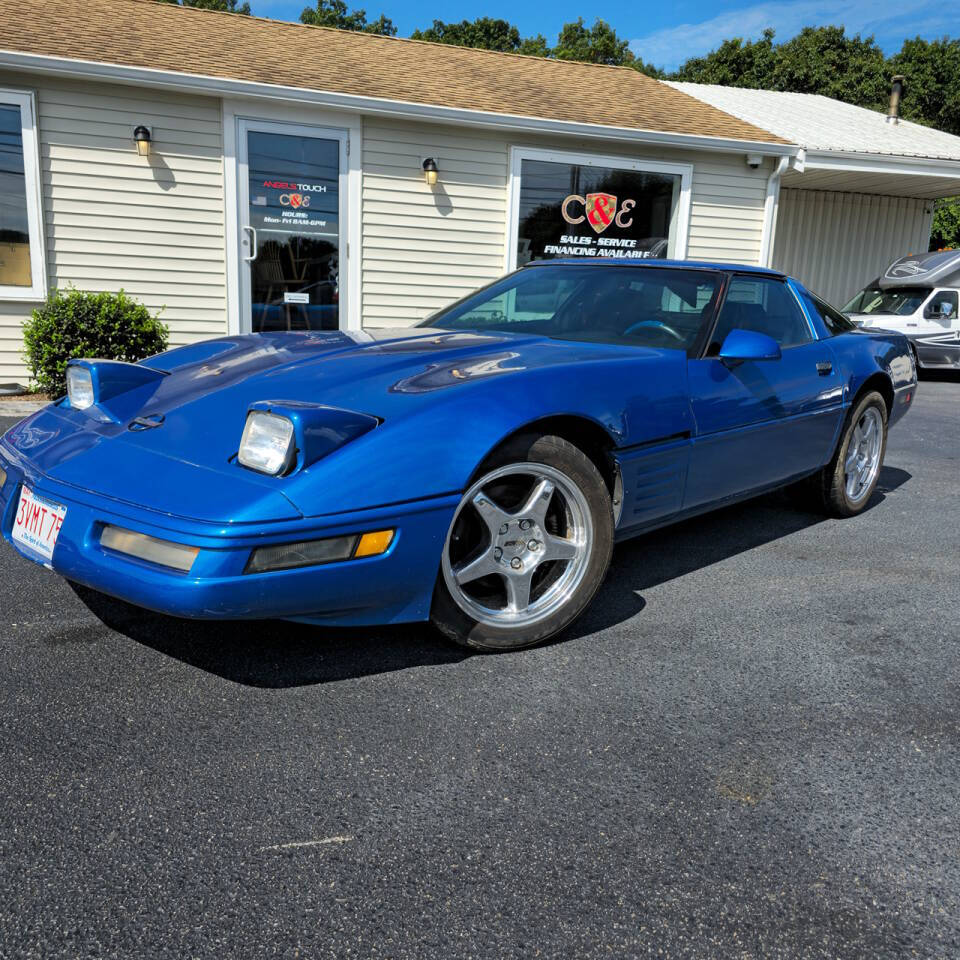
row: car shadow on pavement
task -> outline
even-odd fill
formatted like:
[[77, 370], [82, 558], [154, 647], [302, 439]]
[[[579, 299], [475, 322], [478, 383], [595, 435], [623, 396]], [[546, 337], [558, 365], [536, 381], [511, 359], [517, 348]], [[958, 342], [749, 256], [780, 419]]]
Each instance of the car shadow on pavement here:
[[[105, 626], [151, 649], [233, 682], [254, 687], [278, 689], [319, 684], [419, 667], [459, 663], [473, 654], [448, 642], [429, 624], [358, 628], [319, 627], [284, 621], [189, 621], [153, 613], [76, 584], [70, 584], [80, 600]], [[617, 547], [608, 578], [581, 619], [549, 643], [560, 644], [596, 633], [630, 620], [644, 608], [643, 591], [825, 521], [824, 515], [798, 509], [787, 493], [775, 493], [657, 530]], [[884, 466], [871, 508], [912, 477], [908, 471]]]
[[326, 683], [424, 666], [457, 663], [471, 654], [447, 642], [426, 622], [398, 626], [334, 628], [276, 620], [248, 621], [192, 621], [150, 612], [77, 584], [70, 584], [81, 601], [107, 627], [158, 652], [236, 683], [263, 688], [285, 688]]
[[[798, 506], [796, 497], [789, 491], [777, 492], [663, 527], [617, 546], [608, 577], [591, 606], [577, 622], [553, 642], [561, 642], [586, 635], [632, 617], [645, 605], [642, 595], [644, 591], [826, 521], [827, 515]], [[896, 467], [884, 466], [881, 470], [877, 486], [867, 510], [876, 508], [887, 496], [912, 478], [909, 472]]]

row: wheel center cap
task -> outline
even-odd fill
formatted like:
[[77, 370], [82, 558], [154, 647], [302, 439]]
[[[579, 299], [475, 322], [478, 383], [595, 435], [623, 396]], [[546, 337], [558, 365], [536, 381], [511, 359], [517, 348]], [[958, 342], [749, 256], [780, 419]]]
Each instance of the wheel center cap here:
[[544, 538], [539, 527], [535, 522], [528, 520], [506, 522], [495, 545], [500, 552], [504, 562], [508, 563], [513, 559], [525, 560], [530, 555], [540, 550]]

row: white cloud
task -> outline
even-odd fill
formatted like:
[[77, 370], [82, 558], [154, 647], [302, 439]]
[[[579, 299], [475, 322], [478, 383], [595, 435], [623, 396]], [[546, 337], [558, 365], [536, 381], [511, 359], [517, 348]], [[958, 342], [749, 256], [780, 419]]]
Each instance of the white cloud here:
[[949, 12], [953, 0], [916, 0], [900, 5], [880, 3], [875, 0], [766, 0], [759, 3], [723, 13], [697, 24], [683, 24], [659, 30], [631, 41], [631, 50], [646, 62], [672, 69], [690, 57], [702, 55], [717, 47], [723, 40], [736, 37], [756, 40], [767, 26], [775, 29], [779, 41], [785, 41], [807, 25], [844, 25], [849, 33], [876, 34], [881, 45], [893, 35], [914, 36], [919, 32], [928, 35], [956, 32]]

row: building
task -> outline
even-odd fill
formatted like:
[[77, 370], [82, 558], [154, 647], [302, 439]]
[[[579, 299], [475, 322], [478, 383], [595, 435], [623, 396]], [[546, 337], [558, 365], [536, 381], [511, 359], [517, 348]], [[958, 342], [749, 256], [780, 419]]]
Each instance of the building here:
[[[725, 100], [717, 88], [662, 84], [632, 70], [537, 59], [202, 11], [143, 0], [22, 0], [0, 30], [0, 383], [24, 382], [20, 324], [51, 287], [123, 290], [161, 313], [175, 345], [226, 333], [267, 329], [408, 325], [531, 257], [566, 255], [626, 257], [669, 256], [784, 266], [835, 299], [852, 292], [905, 246], [926, 246], [932, 197], [960, 193], [960, 139], [908, 124], [885, 124], [882, 116], [831, 102], [787, 114], [777, 102]], [[864, 141], [836, 109], [855, 111], [874, 138]]]

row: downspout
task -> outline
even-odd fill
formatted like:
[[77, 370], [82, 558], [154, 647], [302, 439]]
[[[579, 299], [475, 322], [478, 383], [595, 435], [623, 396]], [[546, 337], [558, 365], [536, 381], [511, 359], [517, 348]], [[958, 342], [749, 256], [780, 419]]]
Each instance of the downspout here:
[[783, 156], [775, 166], [767, 181], [759, 264], [767, 268], [771, 265], [780, 187], [780, 180], [782, 175], [788, 168], [790, 161], [789, 156]]

